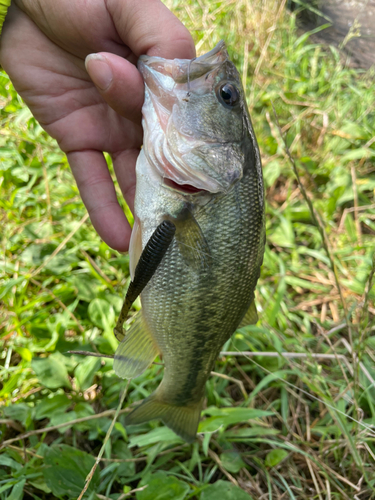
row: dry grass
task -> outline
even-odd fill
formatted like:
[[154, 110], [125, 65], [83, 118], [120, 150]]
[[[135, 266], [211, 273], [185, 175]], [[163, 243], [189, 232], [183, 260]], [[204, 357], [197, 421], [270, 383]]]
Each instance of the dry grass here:
[[[231, 56], [242, 74], [254, 127], [262, 154], [267, 200], [267, 246], [257, 297], [260, 324], [239, 330], [224, 350], [207, 385], [207, 402], [199, 441], [188, 446], [156, 422], [125, 432], [121, 412], [105, 449], [100, 476], [93, 475], [92, 485], [99, 498], [117, 498], [134, 490], [137, 500], [146, 500], [173, 486], [176, 498], [211, 500], [224, 479], [256, 499], [374, 499], [375, 337], [374, 243], [375, 227], [375, 121], [373, 72], [359, 73], [346, 67], [336, 50], [316, 45], [295, 29], [295, 18], [285, 10], [285, 0], [246, 0], [217, 2], [200, 0], [168, 4], [193, 33], [199, 54], [211, 49], [222, 38], [226, 40]], [[1, 456], [23, 465], [0, 476], [0, 499], [14, 488], [12, 478], [24, 479], [25, 498], [61, 498], [44, 470], [53, 459], [45, 444], [54, 445], [65, 461], [60, 471], [75, 458], [72, 450], [97, 456], [124, 386], [113, 373], [111, 360], [64, 355], [69, 350], [94, 350], [111, 355], [115, 345], [111, 331], [121, 306], [121, 297], [128, 278], [127, 257], [117, 255], [99, 241], [92, 228], [84, 220], [84, 212], [64, 159], [52, 141], [42, 135], [20, 105], [6, 78], [2, 75], [3, 127], [0, 137], [3, 197], [0, 201], [3, 258], [0, 281], [1, 318], [0, 335], [5, 347], [2, 359], [0, 400], [5, 414], [1, 423], [5, 439], [12, 439]], [[128, 405], [147, 396], [160, 381], [163, 368], [156, 364], [129, 386]], [[34, 184], [19, 168], [25, 164], [34, 170]], [[41, 368], [47, 370], [49, 359], [54, 369], [52, 381]], [[72, 448], [57, 448], [56, 439]], [[44, 197], [46, 182], [49, 186], [49, 197]], [[130, 469], [121, 469], [120, 464], [132, 464]], [[236, 488], [230, 498], [240, 498]]]

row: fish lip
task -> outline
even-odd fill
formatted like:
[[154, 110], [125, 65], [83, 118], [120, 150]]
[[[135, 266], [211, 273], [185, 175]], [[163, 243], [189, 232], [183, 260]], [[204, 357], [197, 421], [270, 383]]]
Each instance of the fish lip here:
[[137, 66], [147, 84], [148, 69], [155, 73], [159, 73], [169, 77], [176, 83], [185, 83], [189, 80], [193, 80], [200, 77], [225, 63], [229, 58], [225, 43], [222, 39], [212, 50], [196, 58], [190, 59], [166, 59], [156, 56], [141, 55], [138, 60]]
[[[203, 61], [208, 59], [216, 55], [224, 49], [226, 50], [226, 45], [224, 40], [220, 40], [212, 50], [198, 57], [191, 59], [181, 59], [184, 61], [190, 61], [194, 60], [199, 61]], [[156, 61], [174, 61], [170, 59], [165, 59], [161, 57], [157, 56], [141, 55], [138, 60], [144, 62], [148, 63]]]
[[[181, 61], [203, 61], [208, 59], [216, 55], [224, 49], [226, 50], [226, 45], [224, 40], [220, 40], [214, 48], [210, 51], [198, 57], [191, 59], [184, 59]], [[145, 64], [149, 64], [153, 62], [157, 62], [166, 61], [170, 62], [175, 60], [165, 59], [161, 57], [157, 56], [141, 55], [137, 61]]]

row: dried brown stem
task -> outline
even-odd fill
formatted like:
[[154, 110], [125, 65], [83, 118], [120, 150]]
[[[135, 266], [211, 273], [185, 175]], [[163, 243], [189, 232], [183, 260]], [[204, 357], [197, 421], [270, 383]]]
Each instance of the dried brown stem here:
[[112, 281], [106, 275], [99, 267], [96, 263], [91, 257], [85, 250], [81, 249], [80, 251], [85, 258], [99, 275], [110, 285], [112, 285]]
[[209, 448], [208, 449], [208, 454], [212, 459], [218, 466], [220, 470], [227, 478], [234, 485], [239, 487], [239, 485], [237, 481], [223, 466], [221, 461], [219, 457], [214, 451]]
[[100, 353], [94, 353], [87, 351], [67, 351], [67, 354], [71, 354], [88, 356], [92, 357], [107, 358], [112, 359], [115, 357], [112, 355], [108, 355]]
[[124, 390], [122, 394], [117, 408], [110, 426], [107, 432], [101, 448], [95, 462], [86, 479], [84, 487], [81, 492], [77, 500], [82, 500], [83, 496], [87, 490], [90, 483], [100, 462], [105, 450], [106, 445], [109, 439], [116, 421], [120, 413], [121, 408], [126, 397], [129, 385], [130, 385], [131, 379], [129, 379]]
[[[84, 417], [76, 419], [63, 423], [57, 425], [29, 431], [14, 438], [9, 439], [3, 442], [0, 447], [0, 450], [12, 443], [21, 440], [29, 438], [31, 436], [45, 433], [49, 432], [80, 423], [100, 418], [112, 416], [116, 413], [116, 410], [108, 410], [101, 413], [95, 415], [91, 415]], [[128, 408], [124, 408], [126, 409], [120, 410], [119, 414], [126, 413], [132, 410]]]

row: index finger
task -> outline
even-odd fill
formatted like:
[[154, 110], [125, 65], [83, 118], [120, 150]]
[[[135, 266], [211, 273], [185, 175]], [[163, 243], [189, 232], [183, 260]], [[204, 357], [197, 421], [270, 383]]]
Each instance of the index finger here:
[[67, 152], [67, 156], [81, 196], [90, 216], [90, 219], [95, 229], [101, 238], [111, 247], [121, 252], [127, 251], [130, 239], [131, 229], [123, 211], [118, 202], [114, 185], [112, 180], [104, 157], [102, 152], [93, 150]]
[[184, 59], [190, 59], [195, 57], [195, 48], [193, 40], [188, 30], [166, 6], [159, 0], [126, 0], [124, 3], [117, 0], [108, 0], [107, 7], [112, 17], [118, 33], [126, 45], [138, 56], [145, 54], [171, 59], [177, 58]]

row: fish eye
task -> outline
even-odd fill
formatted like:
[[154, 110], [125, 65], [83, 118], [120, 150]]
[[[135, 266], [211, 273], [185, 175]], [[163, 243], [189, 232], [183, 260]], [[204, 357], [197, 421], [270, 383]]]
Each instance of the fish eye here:
[[218, 98], [221, 103], [226, 107], [234, 108], [239, 102], [240, 98], [240, 94], [237, 88], [233, 85], [229, 83], [225, 83], [220, 85], [216, 92]]

